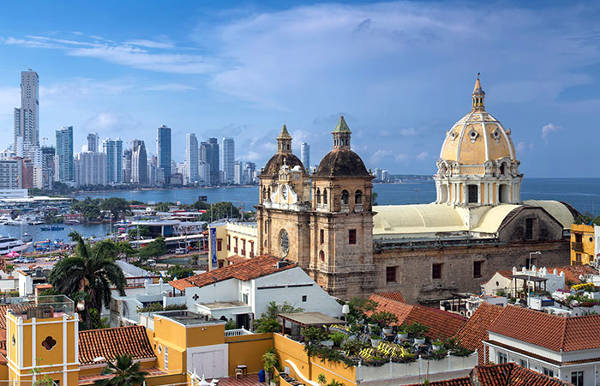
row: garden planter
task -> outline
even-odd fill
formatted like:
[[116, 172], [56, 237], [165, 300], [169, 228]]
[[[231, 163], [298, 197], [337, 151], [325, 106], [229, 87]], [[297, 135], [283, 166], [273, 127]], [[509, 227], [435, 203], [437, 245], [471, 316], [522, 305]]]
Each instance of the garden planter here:
[[389, 327], [385, 327], [387, 328], [383, 328], [384, 335], [385, 334], [391, 334], [393, 332], [393, 328]]
[[441, 345], [433, 344], [432, 347], [433, 351], [438, 351], [442, 349], [443, 345]]
[[374, 348], [378, 347], [379, 343], [380, 343], [381, 339], [375, 339], [371, 338], [371, 344], [373, 348]]
[[334, 346], [334, 342], [331, 340], [326, 340], [321, 342], [322, 345], [330, 348]]
[[420, 345], [421, 345], [425, 344], [425, 340], [427, 339], [423, 338], [414, 338], [414, 343]]
[[398, 339], [403, 340], [407, 339], [408, 335], [407, 333], [398, 333], [397, 336]]

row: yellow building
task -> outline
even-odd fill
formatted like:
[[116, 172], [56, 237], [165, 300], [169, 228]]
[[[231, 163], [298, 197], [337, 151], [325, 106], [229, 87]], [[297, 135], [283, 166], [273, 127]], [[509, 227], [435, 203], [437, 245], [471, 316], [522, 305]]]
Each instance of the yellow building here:
[[240, 257], [245, 259], [256, 257], [258, 248], [257, 241], [257, 230], [256, 223], [252, 222], [235, 222], [224, 221], [209, 224], [209, 253], [210, 269], [214, 269], [222, 267], [227, 264], [228, 259]]
[[570, 253], [571, 265], [588, 265], [594, 262], [596, 253], [596, 244], [595, 240], [600, 238], [598, 230], [599, 227], [593, 225], [577, 224], [573, 224], [571, 227], [571, 248]]

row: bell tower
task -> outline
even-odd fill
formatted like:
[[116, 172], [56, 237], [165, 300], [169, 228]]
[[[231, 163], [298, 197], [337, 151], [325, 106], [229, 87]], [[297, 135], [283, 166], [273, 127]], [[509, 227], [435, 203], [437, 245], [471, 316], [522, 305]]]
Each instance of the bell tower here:
[[351, 131], [342, 115], [332, 133], [333, 139], [333, 149], [322, 159], [316, 172], [312, 177], [312, 213], [310, 225], [311, 236], [310, 265], [309, 271], [315, 280], [332, 295], [346, 298], [371, 292], [375, 287], [375, 274], [373, 262], [373, 241], [372, 182], [373, 176], [369, 173], [360, 157], [350, 147]]

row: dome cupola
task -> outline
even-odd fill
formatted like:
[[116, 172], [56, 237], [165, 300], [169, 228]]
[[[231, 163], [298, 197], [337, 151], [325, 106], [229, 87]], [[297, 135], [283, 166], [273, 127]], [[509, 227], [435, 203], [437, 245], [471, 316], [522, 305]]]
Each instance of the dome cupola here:
[[472, 109], [448, 130], [440, 154], [440, 158], [437, 163], [438, 171], [435, 176], [437, 193], [437, 202], [458, 205], [474, 206], [479, 205], [493, 205], [501, 203], [520, 203], [520, 184], [522, 177], [518, 170], [519, 162], [516, 157], [515, 149], [511, 136], [511, 131], [504, 128], [502, 124], [491, 114], [485, 110], [485, 95], [478, 73], [472, 95]]

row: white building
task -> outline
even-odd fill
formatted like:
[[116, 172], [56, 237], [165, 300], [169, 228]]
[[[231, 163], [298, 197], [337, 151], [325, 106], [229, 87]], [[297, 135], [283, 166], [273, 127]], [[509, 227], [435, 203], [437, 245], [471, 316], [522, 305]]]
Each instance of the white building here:
[[512, 272], [502, 271], [497, 272], [485, 283], [481, 286], [483, 294], [488, 295], [495, 295], [499, 292], [507, 294], [512, 296], [516, 296], [516, 292], [523, 291], [526, 287], [529, 291], [542, 290], [551, 293], [565, 288], [565, 273], [554, 268], [547, 269], [546, 267], [537, 268], [533, 265], [530, 270], [524, 267], [520, 270], [513, 266]]
[[21, 167], [21, 161], [14, 159], [10, 160], [0, 160], [0, 189], [18, 189], [21, 187], [20, 182], [21, 175], [20, 171]]
[[198, 145], [198, 141], [194, 133], [186, 133], [186, 158], [187, 168], [185, 178], [185, 182], [188, 184], [192, 184], [198, 181], [198, 164], [199, 160], [198, 153], [199, 149]]
[[485, 349], [487, 361], [499, 364], [510, 362], [514, 362], [522, 366], [578, 386], [598, 385], [600, 365], [600, 315], [595, 315], [575, 317], [563, 317], [518, 307], [507, 306], [494, 321], [489, 328], [489, 338], [483, 342]]
[[105, 153], [87, 151], [76, 154], [75, 161], [76, 181], [79, 186], [94, 185], [107, 185], [107, 154]]
[[233, 183], [234, 177], [235, 148], [234, 139], [229, 137], [223, 137], [222, 142], [221, 164], [223, 173], [223, 183]]
[[239, 185], [243, 184], [244, 182], [244, 173], [243, 162], [239, 161], [235, 161], [234, 166], [234, 174], [233, 183]]
[[249, 329], [252, 324], [252, 320], [259, 317], [266, 312], [270, 302], [274, 302], [279, 305], [287, 303], [295, 307], [299, 307], [308, 312], [319, 312], [338, 318], [341, 314], [341, 305], [325, 291], [298, 266], [271, 256], [260, 256], [198, 275], [173, 281], [169, 283], [177, 290], [185, 294], [186, 302], [189, 311], [210, 316], [217, 319], [221, 318], [234, 320], [238, 327]]
[[29, 69], [30, 70], [21, 72], [21, 108], [15, 108], [14, 115], [14, 139], [15, 149], [17, 149], [18, 137], [23, 144], [27, 143], [35, 145], [39, 145], [39, 77], [37, 73]]
[[114, 140], [108, 138], [103, 141], [103, 151], [106, 155], [107, 169], [107, 183], [115, 184], [123, 182], [123, 151], [122, 140], [118, 138]]

